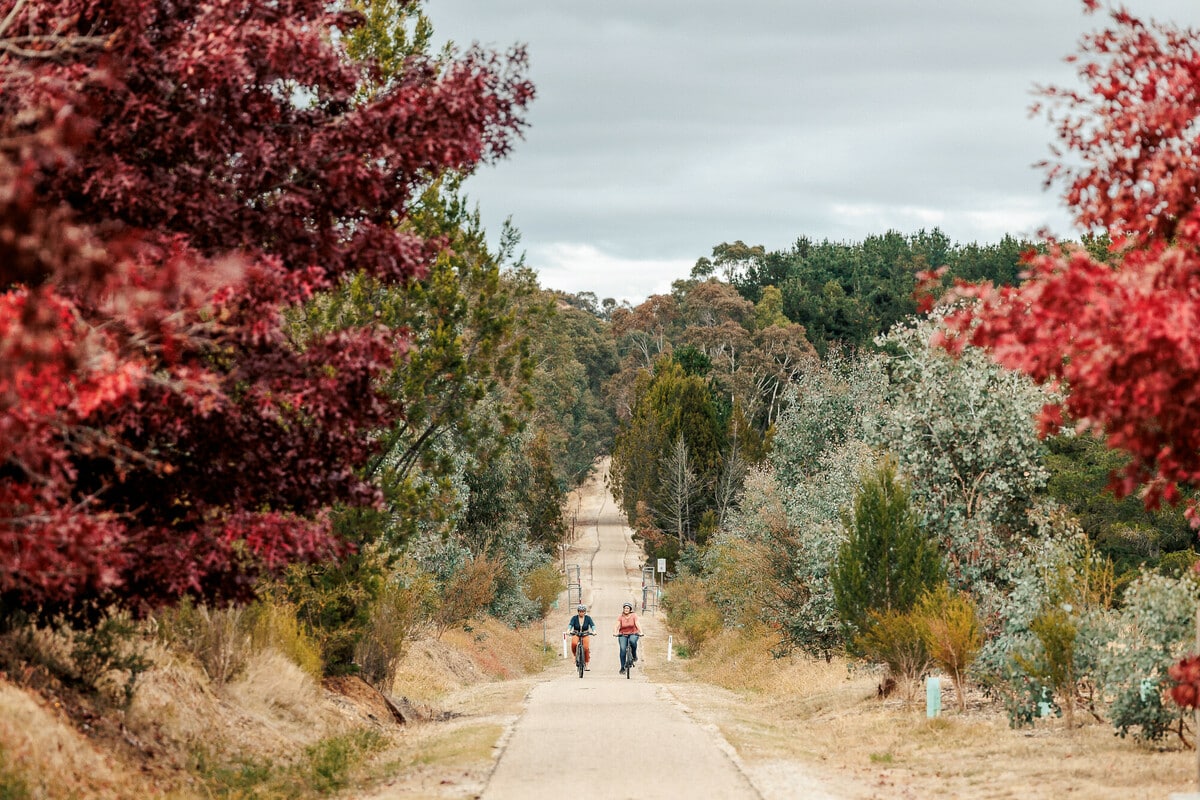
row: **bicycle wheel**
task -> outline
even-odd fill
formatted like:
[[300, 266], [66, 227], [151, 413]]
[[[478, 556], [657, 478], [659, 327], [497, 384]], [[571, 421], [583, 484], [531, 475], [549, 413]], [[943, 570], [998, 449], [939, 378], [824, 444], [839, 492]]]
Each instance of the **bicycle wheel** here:
[[577, 643], [576, 652], [577, 669], [579, 678], [583, 678], [585, 669], [585, 663], [584, 640], [581, 636], [578, 645]]

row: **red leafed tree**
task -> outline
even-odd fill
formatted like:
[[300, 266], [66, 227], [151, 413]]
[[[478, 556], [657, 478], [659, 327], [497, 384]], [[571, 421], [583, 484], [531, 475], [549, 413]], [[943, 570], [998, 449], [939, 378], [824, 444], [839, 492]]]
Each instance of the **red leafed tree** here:
[[1064, 408], [1047, 407], [1043, 421], [1049, 429], [1068, 417], [1081, 426], [1103, 433], [1112, 447], [1128, 451], [1134, 459], [1117, 484], [1126, 494], [1144, 485], [1148, 505], [1177, 500], [1179, 485], [1200, 486], [1200, 63], [1200, 33], [1166, 24], [1148, 23], [1118, 9], [1107, 28], [1085, 38], [1075, 62], [1084, 88], [1074, 91], [1053, 88], [1042, 91], [1065, 154], [1063, 163], [1046, 163], [1048, 181], [1065, 183], [1065, 199], [1082, 229], [1107, 231], [1116, 243], [1111, 264], [1098, 261], [1083, 250], [1058, 247], [1047, 255], [1027, 257], [1028, 279], [1016, 288], [960, 287], [958, 293], [976, 297], [980, 302], [955, 318], [959, 338], [989, 348], [1000, 362], [1045, 382], [1064, 381], [1070, 387]]
[[357, 91], [381, 83], [372, 63], [354, 62], [339, 43], [359, 18], [322, 0], [34, 0], [3, 0], [0, 4], [0, 427], [0, 617], [16, 609], [82, 612], [119, 603], [140, 612], [187, 595], [217, 601], [247, 597], [261, 573], [338, 552], [326, 514], [335, 505], [376, 505], [379, 493], [355, 471], [373, 451], [372, 434], [403, 413], [377, 387], [375, 378], [405, 352], [404, 332], [364, 327], [300, 341], [285, 323], [284, 311], [354, 270], [398, 282], [420, 275], [443, 244], [405, 231], [408, 204], [433, 176], [502, 156], [520, 130], [531, 93], [520, 50], [503, 57], [475, 50], [437, 62], [414, 58], [380, 91]]

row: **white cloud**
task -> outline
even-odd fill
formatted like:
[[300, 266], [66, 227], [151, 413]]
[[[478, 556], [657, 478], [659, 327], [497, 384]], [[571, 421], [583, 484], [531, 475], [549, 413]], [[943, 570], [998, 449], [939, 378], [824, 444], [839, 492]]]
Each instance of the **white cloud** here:
[[542, 287], [574, 293], [590, 291], [600, 300], [611, 298], [636, 304], [652, 294], [669, 293], [672, 280], [689, 276], [694, 262], [680, 259], [638, 259], [624, 258], [603, 252], [591, 244], [581, 243], [553, 242], [530, 249], [526, 261], [537, 271]]

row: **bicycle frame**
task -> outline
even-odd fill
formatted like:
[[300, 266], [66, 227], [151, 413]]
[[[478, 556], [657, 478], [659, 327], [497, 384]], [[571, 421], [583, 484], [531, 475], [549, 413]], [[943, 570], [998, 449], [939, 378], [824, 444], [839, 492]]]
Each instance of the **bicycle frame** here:
[[585, 636], [595, 636], [594, 631], [581, 631], [578, 635], [570, 630], [568, 633], [572, 636], [579, 635], [579, 641], [575, 647], [576, 653], [576, 664], [579, 677], [582, 678], [586, 667]]
[[637, 643], [644, 634], [632, 633], [634, 634], [615, 634], [620, 643], [623, 638], [622, 669], [627, 679], [631, 678], [631, 671], [635, 662], [634, 657], [634, 653]]

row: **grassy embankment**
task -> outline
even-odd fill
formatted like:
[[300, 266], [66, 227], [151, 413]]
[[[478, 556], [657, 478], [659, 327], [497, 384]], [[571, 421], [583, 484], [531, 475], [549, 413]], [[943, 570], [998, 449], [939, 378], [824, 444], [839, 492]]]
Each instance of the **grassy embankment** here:
[[[945, 694], [941, 716], [927, 720], [923, 692], [913, 701], [878, 698], [879, 674], [838, 659], [828, 662], [801, 657], [774, 659], [769, 655], [769, 638], [725, 631], [693, 659], [672, 661], [660, 676], [692, 711], [716, 725], [748, 764], [797, 759], [811, 766], [832, 788], [847, 797], [1040, 798], [1165, 798], [1169, 793], [1195, 790], [1196, 755], [1175, 740], [1149, 745], [1116, 737], [1111, 726], [1089, 718], [1072, 731], [1058, 718], [1038, 722], [1035, 728], [1012, 729], [1002, 708], [981, 695], [969, 694], [967, 713], [959, 713], [949, 680], [942, 679]], [[725, 691], [707, 691], [704, 684], [720, 687]]]
[[67, 688], [33, 665], [21, 674], [0, 674], [0, 798], [171, 798], [319, 798], [350, 792], [360, 795], [381, 784], [420, 780], [424, 770], [484, 776], [491, 767], [492, 750], [510, 718], [518, 713], [527, 677], [540, 671], [549, 658], [542, 652], [541, 629], [514, 631], [491, 620], [467, 630], [449, 630], [441, 640], [414, 641], [402, 664], [391, 696], [412, 721], [397, 725], [379, 696], [359, 681], [320, 682], [272, 648], [254, 653], [235, 677], [223, 683], [212, 681], [191, 656], [154, 645], [149, 650], [156, 665], [141, 676], [129, 707]]

